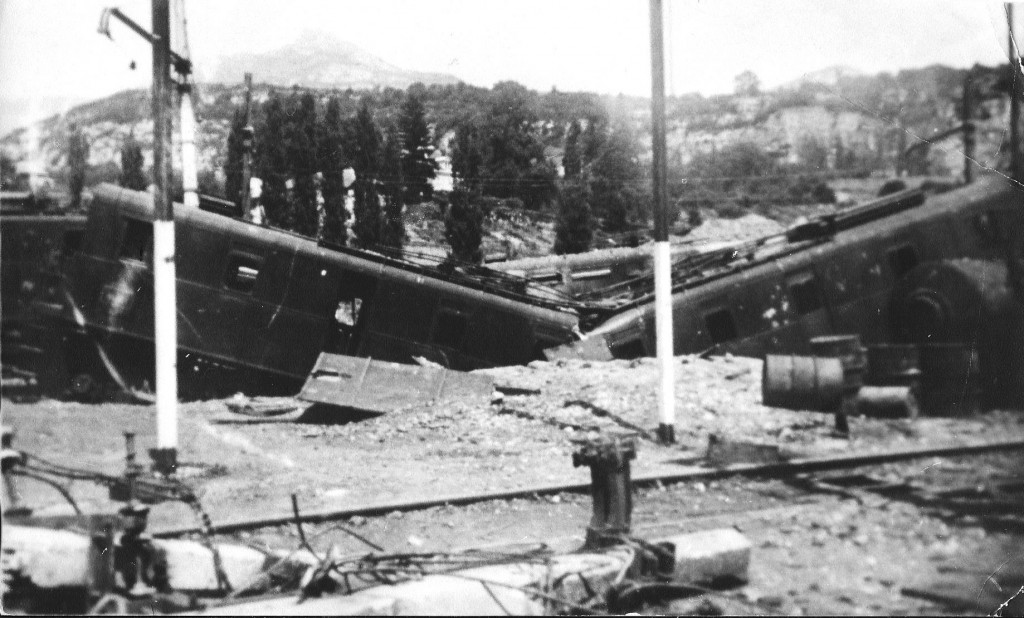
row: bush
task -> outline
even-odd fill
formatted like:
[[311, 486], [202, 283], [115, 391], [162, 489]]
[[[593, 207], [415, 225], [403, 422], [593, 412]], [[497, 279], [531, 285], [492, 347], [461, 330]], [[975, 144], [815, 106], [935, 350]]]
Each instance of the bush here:
[[[744, 207], [741, 203], [733, 200], [729, 200], [715, 206], [713, 209], [719, 218], [728, 219], [737, 219], [749, 214], [749, 209]], [[743, 199], [748, 199], [745, 195]]]
[[821, 204], [834, 204], [836, 201], [836, 196], [834, 190], [825, 183], [819, 182], [811, 189], [811, 196], [814, 202]]

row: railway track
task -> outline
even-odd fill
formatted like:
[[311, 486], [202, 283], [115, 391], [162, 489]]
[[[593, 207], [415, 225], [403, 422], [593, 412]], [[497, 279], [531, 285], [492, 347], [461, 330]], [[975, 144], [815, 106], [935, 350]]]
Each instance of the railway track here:
[[[641, 474], [632, 478], [634, 488], [652, 487], [665, 484], [718, 480], [737, 477], [760, 478], [788, 478], [811, 473], [850, 469], [926, 458], [974, 456], [1002, 452], [1024, 452], [1024, 439], [956, 444], [812, 458], [801, 458], [777, 463], [737, 464], [716, 468], [690, 467], [682, 471]], [[527, 486], [509, 490], [440, 496], [425, 500], [397, 501], [325, 510], [313, 510], [298, 514], [291, 512], [262, 517], [223, 522], [212, 526], [209, 532], [228, 533], [255, 530], [298, 523], [322, 523], [346, 519], [357, 516], [372, 517], [397, 512], [411, 512], [446, 506], [465, 506], [483, 502], [551, 496], [566, 493], [588, 493], [591, 488], [590, 483], [563, 483]], [[201, 532], [197, 526], [155, 529], [154, 537], [171, 538]]]

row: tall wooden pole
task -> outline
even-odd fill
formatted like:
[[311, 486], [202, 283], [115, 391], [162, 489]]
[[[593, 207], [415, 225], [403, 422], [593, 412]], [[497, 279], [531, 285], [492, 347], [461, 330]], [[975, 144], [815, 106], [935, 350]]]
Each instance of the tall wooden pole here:
[[666, 152], [664, 49], [663, 35], [662, 0], [650, 0], [650, 20], [652, 87], [652, 136], [653, 164], [655, 293], [656, 346], [659, 369], [659, 425], [657, 433], [659, 441], [665, 445], [675, 442], [675, 411], [674, 356], [671, 287], [671, 252], [668, 240], [669, 214], [666, 177], [667, 173]]
[[155, 466], [159, 471], [169, 474], [174, 472], [177, 461], [177, 339], [175, 251], [173, 208], [170, 197], [171, 169], [172, 86], [170, 76], [170, 33], [169, 0], [152, 0], [153, 46], [153, 73], [152, 100], [154, 124], [153, 137], [155, 183], [153, 237], [154, 330], [156, 365], [157, 448], [152, 452]]
[[244, 219], [251, 220], [251, 191], [250, 187], [251, 181], [252, 151], [254, 132], [251, 121], [252, 73], [245, 73], [244, 123], [242, 136], [243, 142], [241, 197], [242, 214]]

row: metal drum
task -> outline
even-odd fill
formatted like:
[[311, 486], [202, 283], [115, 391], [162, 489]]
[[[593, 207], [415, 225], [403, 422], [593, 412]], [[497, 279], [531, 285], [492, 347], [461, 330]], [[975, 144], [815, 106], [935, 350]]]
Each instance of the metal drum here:
[[863, 385], [865, 371], [867, 367], [867, 355], [858, 335], [818, 336], [810, 340], [812, 352], [816, 357], [837, 358], [841, 361], [844, 373], [844, 379], [847, 391], [855, 392]]
[[921, 390], [920, 397], [922, 413], [926, 415], [968, 415], [977, 413], [980, 409], [981, 395], [980, 365], [978, 354], [972, 345], [953, 343], [920, 344], [919, 351], [921, 373]]
[[911, 387], [917, 384], [920, 378], [919, 352], [917, 346], [908, 344], [881, 344], [868, 346], [867, 351], [868, 368], [865, 377], [865, 384], [873, 386], [906, 386]]
[[844, 373], [842, 365], [838, 359], [781, 355], [768, 355], [765, 359], [762, 378], [762, 393], [764, 405], [791, 409], [833, 412], [840, 406], [844, 395]]

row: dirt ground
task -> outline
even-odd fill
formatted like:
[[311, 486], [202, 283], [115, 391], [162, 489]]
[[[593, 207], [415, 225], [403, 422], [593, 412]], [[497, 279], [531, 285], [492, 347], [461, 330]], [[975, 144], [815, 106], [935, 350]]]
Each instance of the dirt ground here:
[[[865, 614], [991, 613], [1024, 584], [1024, 453], [924, 460], [784, 481], [744, 479], [683, 483], [637, 490], [633, 526], [640, 537], [734, 525], [751, 539], [754, 549], [749, 583], [708, 597], [707, 602], [728, 613]], [[383, 416], [356, 420], [342, 412], [314, 414], [300, 410], [282, 417], [259, 419], [232, 414], [222, 400], [182, 404], [180, 427], [181, 475], [195, 485], [214, 523], [289, 514], [293, 492], [304, 511], [353, 508], [543, 485], [589, 482], [589, 472], [570, 463], [576, 437], [654, 429], [656, 367], [653, 359], [606, 362], [563, 361], [484, 371], [500, 385], [531, 393], [472, 403], [407, 408]], [[760, 403], [761, 361], [730, 357], [706, 359], [689, 356], [677, 358], [677, 445], [666, 447], [640, 437], [633, 475], [690, 471], [712, 435], [778, 445], [786, 455], [813, 456], [1024, 438], [1024, 414], [998, 411], [970, 418], [920, 418], [914, 421], [851, 418], [851, 439], [836, 437], [831, 415], [768, 408]], [[389, 550], [416, 551], [511, 543], [545, 543], [565, 550], [579, 545], [590, 516], [590, 497], [568, 493], [542, 498], [504, 500], [348, 519], [341, 522]], [[2, 422], [16, 429], [15, 447], [58, 463], [116, 474], [123, 468], [124, 430], [137, 432], [140, 452], [155, 446], [153, 408], [122, 404], [83, 405], [45, 400], [32, 404], [3, 401]], [[68, 512], [69, 508], [53, 489], [27, 480], [20, 485], [21, 497], [40, 514]], [[317, 548], [367, 549], [329, 523], [306, 527]], [[285, 548], [296, 545], [295, 527], [282, 526], [234, 535], [243, 541]], [[157, 530], [194, 524], [192, 513], [181, 504], [155, 507], [151, 527]], [[84, 511], [110, 509], [104, 490], [79, 482], [70, 487]], [[674, 613], [694, 608], [680, 605], [656, 608]], [[827, 476], [838, 477], [828, 486], [818, 482]], [[1009, 612], [1024, 612], [1019, 599]]]

